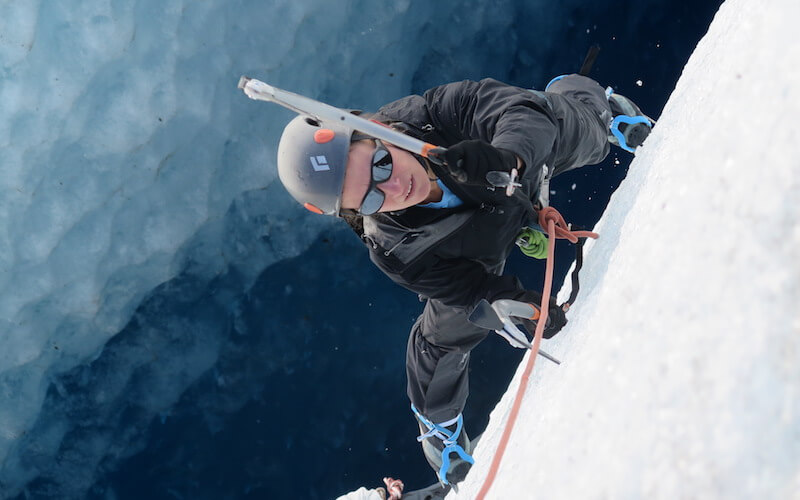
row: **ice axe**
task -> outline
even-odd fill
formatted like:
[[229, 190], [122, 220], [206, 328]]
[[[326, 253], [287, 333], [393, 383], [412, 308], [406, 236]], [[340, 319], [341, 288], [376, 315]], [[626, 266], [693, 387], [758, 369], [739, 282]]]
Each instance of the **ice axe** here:
[[[417, 139], [377, 122], [355, 115], [350, 112], [304, 96], [280, 89], [256, 79], [242, 76], [237, 86], [251, 99], [275, 103], [293, 111], [321, 120], [340, 123], [362, 133], [389, 143], [400, 148], [427, 158], [437, 164], [441, 164], [442, 160], [439, 156], [447, 150]], [[431, 154], [431, 150], [436, 150], [436, 154]]]
[[[256, 79], [242, 76], [237, 86], [251, 99], [275, 103], [300, 114], [308, 115], [318, 120], [340, 123], [362, 133], [423, 157], [438, 165], [445, 165], [444, 156], [448, 149], [422, 141], [382, 124], [353, 114], [347, 111], [313, 99], [278, 88]], [[493, 186], [505, 188], [507, 196], [511, 196], [515, 188], [521, 186], [517, 181], [518, 173], [515, 167], [510, 173], [495, 171], [487, 173], [487, 182]]]
[[[533, 305], [528, 303], [509, 299], [502, 299], [489, 303], [486, 299], [482, 299], [475, 308], [468, 318], [470, 322], [482, 328], [493, 330], [508, 341], [513, 347], [531, 349], [532, 345], [525, 334], [512, 322], [511, 317], [531, 318], [537, 311]], [[540, 349], [537, 353], [560, 366], [560, 361]]]

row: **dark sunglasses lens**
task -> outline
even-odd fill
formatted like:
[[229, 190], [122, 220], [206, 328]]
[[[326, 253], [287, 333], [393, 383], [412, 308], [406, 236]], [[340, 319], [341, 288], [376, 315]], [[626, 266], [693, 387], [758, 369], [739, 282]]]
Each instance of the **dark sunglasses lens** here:
[[387, 181], [391, 176], [393, 167], [392, 162], [392, 158], [390, 154], [386, 149], [379, 147], [375, 152], [373, 156], [372, 173], [373, 182], [379, 183]]
[[383, 192], [376, 188], [372, 188], [365, 197], [361, 205], [359, 212], [363, 215], [371, 215], [379, 211], [384, 202], [385, 196]]

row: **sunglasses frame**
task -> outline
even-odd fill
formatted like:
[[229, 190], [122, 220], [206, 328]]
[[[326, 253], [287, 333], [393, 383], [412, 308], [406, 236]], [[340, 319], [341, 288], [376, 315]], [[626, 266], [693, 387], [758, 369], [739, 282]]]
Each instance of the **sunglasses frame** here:
[[[379, 185], [389, 180], [393, 172], [393, 159], [391, 154], [381, 140], [355, 132], [350, 142], [354, 142], [367, 139], [375, 141], [375, 150], [373, 153], [370, 169], [370, 182], [367, 190], [364, 195], [357, 211], [358, 215], [372, 215], [379, 212], [385, 202], [385, 193], [378, 188]], [[377, 203], [377, 207], [369, 207], [365, 209], [368, 199], [371, 205]], [[388, 158], [388, 164], [380, 164]]]

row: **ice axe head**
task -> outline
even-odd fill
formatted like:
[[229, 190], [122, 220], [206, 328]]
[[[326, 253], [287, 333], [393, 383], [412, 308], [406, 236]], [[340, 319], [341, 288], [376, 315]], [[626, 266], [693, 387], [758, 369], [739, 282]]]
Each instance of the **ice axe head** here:
[[482, 328], [490, 330], [502, 330], [504, 326], [503, 322], [489, 302], [485, 299], [482, 299], [478, 304], [470, 315], [468, 319], [470, 322]]

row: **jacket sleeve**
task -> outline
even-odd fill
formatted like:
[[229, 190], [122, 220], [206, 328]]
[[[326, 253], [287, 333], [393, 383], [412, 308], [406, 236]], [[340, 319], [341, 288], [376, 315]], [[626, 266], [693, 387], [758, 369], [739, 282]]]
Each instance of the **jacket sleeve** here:
[[423, 96], [434, 127], [452, 143], [470, 139], [482, 139], [496, 147], [511, 151], [521, 158], [526, 167], [526, 175], [541, 176], [541, 167], [554, 152], [557, 144], [559, 130], [557, 118], [542, 97], [528, 90], [508, 85], [493, 79], [485, 79], [478, 82], [466, 81], [452, 83], [430, 89]]

